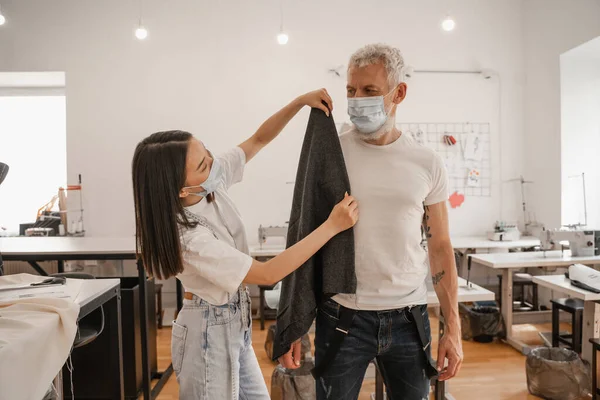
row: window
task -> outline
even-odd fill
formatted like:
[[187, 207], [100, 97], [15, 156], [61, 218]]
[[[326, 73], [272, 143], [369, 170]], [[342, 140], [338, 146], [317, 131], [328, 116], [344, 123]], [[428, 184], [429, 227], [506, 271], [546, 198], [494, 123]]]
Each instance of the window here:
[[[562, 54], [560, 58], [561, 78], [561, 137], [562, 179], [561, 183], [562, 197], [562, 225], [587, 223], [588, 229], [598, 229], [600, 225], [600, 174], [597, 161], [600, 150], [600, 84], [600, 36]], [[583, 185], [582, 174], [585, 174], [585, 189]]]
[[0, 161], [9, 165], [10, 170], [5, 180], [0, 187], [0, 234], [19, 234], [19, 224], [35, 221], [37, 210], [57, 194], [58, 188], [66, 184], [66, 101], [64, 91], [64, 73], [0, 73]]

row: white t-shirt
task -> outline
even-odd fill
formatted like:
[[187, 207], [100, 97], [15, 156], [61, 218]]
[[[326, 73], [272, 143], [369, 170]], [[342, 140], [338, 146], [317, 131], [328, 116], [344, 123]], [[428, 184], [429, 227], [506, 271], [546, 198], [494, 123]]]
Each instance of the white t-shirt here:
[[421, 227], [424, 210], [423, 204], [430, 205], [446, 201], [448, 197], [446, 171], [442, 158], [433, 150], [417, 143], [409, 135], [403, 134], [395, 142], [384, 146], [370, 145], [361, 140], [352, 131], [339, 136], [353, 194], [359, 204], [360, 219], [354, 228], [357, 287], [356, 294], [339, 294], [332, 298], [340, 304], [348, 308], [362, 310], [386, 310], [427, 303], [426, 279], [429, 269], [425, 252], [421, 245]]
[[[177, 277], [181, 282], [185, 290], [192, 293], [214, 305], [222, 305], [227, 303], [230, 297], [235, 293], [250, 269], [252, 262], [249, 252], [244, 226], [239, 212], [228, 194], [229, 187], [242, 180], [246, 161], [245, 154], [241, 148], [235, 147], [220, 157], [223, 169], [223, 180], [215, 192], [215, 199], [211, 204], [204, 198], [198, 203], [186, 209], [207, 222], [211, 229], [200, 225], [190, 229], [183, 228], [181, 234], [184, 269]], [[213, 236], [213, 230], [217, 237]]]

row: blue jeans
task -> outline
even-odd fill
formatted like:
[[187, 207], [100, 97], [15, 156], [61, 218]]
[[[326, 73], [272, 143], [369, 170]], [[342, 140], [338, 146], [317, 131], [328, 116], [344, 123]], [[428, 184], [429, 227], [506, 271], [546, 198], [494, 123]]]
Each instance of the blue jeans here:
[[252, 347], [250, 301], [246, 290], [240, 289], [227, 305], [215, 306], [195, 296], [193, 300], [184, 299], [184, 305], [172, 327], [172, 361], [179, 385], [179, 399], [184, 400], [269, 400], [269, 395], [258, 362]]
[[[392, 400], [417, 400], [428, 399], [430, 380], [426, 377], [425, 367], [428, 362], [427, 356], [422, 348], [418, 333], [408, 309], [384, 311], [357, 311], [348, 335], [345, 338], [335, 358], [317, 382], [317, 400], [354, 400], [358, 398], [367, 367], [372, 360], [376, 360], [385, 383], [388, 397]], [[317, 316], [315, 345], [317, 366], [321, 361], [335, 330], [339, 316], [339, 304], [330, 299], [319, 308]], [[427, 337], [431, 336], [428, 314], [426, 305], [418, 306], [423, 316]]]

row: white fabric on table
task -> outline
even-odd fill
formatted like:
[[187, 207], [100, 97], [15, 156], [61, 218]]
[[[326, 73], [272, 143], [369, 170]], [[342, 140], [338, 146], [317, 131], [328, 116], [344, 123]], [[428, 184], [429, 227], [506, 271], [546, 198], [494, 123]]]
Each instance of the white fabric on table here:
[[568, 271], [570, 280], [577, 281], [585, 285], [592, 287], [593, 289], [600, 290], [600, 272], [594, 269], [584, 265], [580, 264], [574, 264], [569, 267]]
[[[68, 298], [44, 297], [34, 297], [19, 299], [10, 299], [0, 300], [0, 400], [38, 400], [42, 399], [54, 378], [58, 374], [68, 357], [76, 335], [79, 306], [73, 300], [78, 293], [82, 283], [69, 279]], [[28, 274], [20, 274], [0, 277], [0, 288], [15, 284], [38, 282], [47, 278]], [[40, 296], [47, 288], [42, 289], [29, 289], [28, 293], [34, 290], [40, 290]]]

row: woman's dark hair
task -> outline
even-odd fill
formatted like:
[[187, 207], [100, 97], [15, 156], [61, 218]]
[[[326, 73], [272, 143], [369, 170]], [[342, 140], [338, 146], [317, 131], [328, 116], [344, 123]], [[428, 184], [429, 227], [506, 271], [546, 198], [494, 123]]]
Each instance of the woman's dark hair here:
[[140, 142], [136, 147], [132, 163], [132, 173], [136, 226], [136, 251], [141, 258], [149, 275], [162, 279], [166, 279], [183, 271], [183, 262], [181, 254], [180, 229], [195, 227], [197, 223], [186, 218], [179, 194], [186, 181], [186, 161], [189, 143], [193, 136], [187, 132], [176, 130], [155, 133]]

